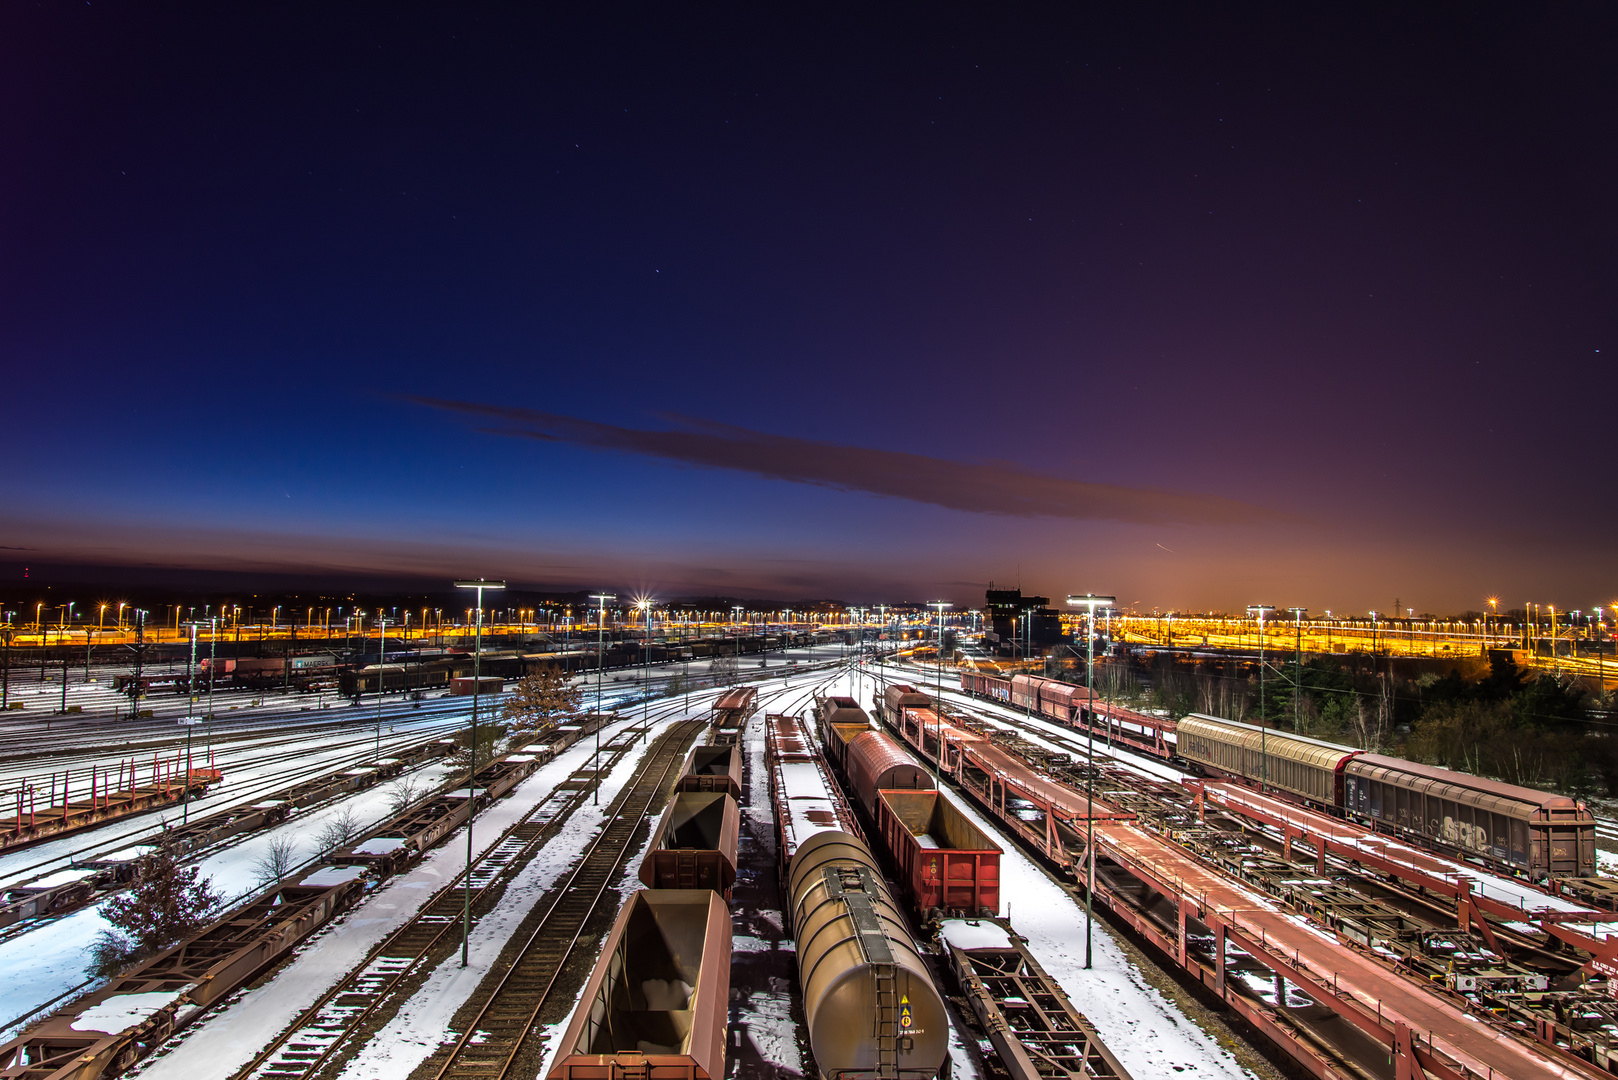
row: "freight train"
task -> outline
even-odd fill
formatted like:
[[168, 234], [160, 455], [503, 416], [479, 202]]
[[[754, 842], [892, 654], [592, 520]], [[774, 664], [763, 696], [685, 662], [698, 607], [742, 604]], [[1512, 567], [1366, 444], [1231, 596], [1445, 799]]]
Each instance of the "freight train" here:
[[785, 897], [784, 912], [795, 940], [808, 1039], [821, 1077], [842, 1080], [932, 1080], [948, 1059], [950, 1030], [945, 1003], [868, 846], [856, 818], [803, 719], [772, 714], [766, 718], [766, 756], [776, 820], [778, 864]]
[[1176, 722], [1094, 702], [1094, 712], [1083, 688], [1023, 674], [1007, 679], [968, 671], [960, 679], [965, 692], [1041, 714], [1065, 726], [1090, 729], [1136, 749], [1177, 762], [1204, 776], [1230, 777], [1439, 848], [1456, 850], [1537, 881], [1555, 877], [1596, 876], [1595, 817], [1582, 802], [1571, 798], [1203, 714], [1192, 714]]
[[[961, 811], [947, 795], [937, 790], [932, 776], [902, 744], [887, 732], [872, 728], [869, 716], [851, 698], [829, 697], [820, 701], [821, 740], [835, 771], [846, 781], [858, 807], [864, 811], [915, 912], [931, 924], [946, 916], [993, 917], [999, 912], [999, 846]], [[891, 687], [888, 694], [928, 701], [909, 686]]]
[[733, 926], [727, 901], [735, 877], [740, 818], [731, 778], [740, 779], [739, 758], [733, 746], [698, 745], [689, 755], [640, 867], [639, 878], [647, 887], [632, 894], [622, 907], [587, 982], [580, 1003], [565, 1030], [546, 1080], [626, 1080], [631, 1077], [721, 1080], [725, 1077]]

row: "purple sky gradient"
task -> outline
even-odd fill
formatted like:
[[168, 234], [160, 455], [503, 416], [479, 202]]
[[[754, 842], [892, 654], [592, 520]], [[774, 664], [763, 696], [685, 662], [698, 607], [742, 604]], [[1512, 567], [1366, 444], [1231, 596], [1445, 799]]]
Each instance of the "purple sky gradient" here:
[[[1572, 608], [1618, 599], [1613, 461], [1618, 249], [1615, 11], [1597, 4], [1515, 8], [972, 11], [929, 5], [795, 14], [753, 8], [405, 11], [391, 6], [58, 6], [0, 15], [0, 360], [7, 382], [0, 552], [6, 563], [507, 577], [535, 584], [794, 597], [979, 599], [988, 579], [1055, 594], [1093, 589], [1166, 609], [1302, 603], [1316, 609], [1476, 609], [1487, 594]], [[499, 417], [433, 406], [432, 401], [496, 407]]]

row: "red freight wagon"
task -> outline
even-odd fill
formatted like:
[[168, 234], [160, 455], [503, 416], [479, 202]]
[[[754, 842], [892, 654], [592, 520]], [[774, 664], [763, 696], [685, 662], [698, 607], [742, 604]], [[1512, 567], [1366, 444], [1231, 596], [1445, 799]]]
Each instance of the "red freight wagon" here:
[[732, 797], [739, 798], [741, 793], [742, 757], [740, 749], [734, 745], [699, 745], [694, 747], [687, 758], [681, 775], [676, 784], [676, 791], [713, 791], [728, 792]]
[[1010, 698], [1013, 705], [1031, 712], [1038, 710], [1040, 689], [1048, 681], [1042, 677], [1019, 674], [1012, 677]]
[[739, 813], [736, 801], [725, 792], [678, 792], [673, 796], [659, 822], [639, 871], [640, 881], [652, 889], [712, 889], [728, 899], [735, 880], [739, 830]]
[[710, 890], [643, 890], [632, 895], [622, 908], [560, 1041], [547, 1080], [622, 1080], [628, 1076], [652, 1080], [722, 1080], [725, 1074], [733, 922], [725, 903]]
[[999, 913], [999, 866], [1002, 849], [939, 791], [880, 790], [876, 816], [878, 829], [904, 887], [917, 911], [927, 918], [952, 915], [964, 917], [993, 917]]

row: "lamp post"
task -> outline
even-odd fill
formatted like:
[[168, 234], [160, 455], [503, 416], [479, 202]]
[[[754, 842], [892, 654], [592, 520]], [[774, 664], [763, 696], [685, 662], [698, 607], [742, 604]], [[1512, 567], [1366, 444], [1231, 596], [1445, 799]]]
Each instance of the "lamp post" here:
[[[385, 636], [387, 619], [384, 615], [379, 618], [379, 653], [377, 699], [377, 709], [374, 760], [379, 762], [381, 758], [380, 751], [380, 737], [382, 723], [386, 641]], [[474, 713], [475, 717], [478, 686], [476, 679], [478, 660], [475, 654]], [[474, 768], [475, 766], [475, 748], [474, 750]]]
[[649, 710], [650, 690], [649, 653], [651, 642], [651, 616], [654, 601], [650, 598], [643, 598], [638, 605], [642, 613], [644, 642], [642, 651], [643, 655], [643, 725], [642, 740], [644, 741], [649, 730]]
[[186, 726], [186, 771], [184, 785], [182, 792], [182, 826], [187, 822], [188, 810], [192, 752], [192, 729], [195, 723], [193, 712], [195, 700], [193, 674], [196, 658], [198, 625], [193, 621], [188, 624], [190, 645], [187, 668], [186, 688], [188, 701], [187, 716], [183, 722]]
[[1260, 694], [1258, 708], [1261, 731], [1261, 790], [1267, 790], [1267, 725], [1265, 721], [1265, 649], [1264, 623], [1266, 615], [1276, 610], [1273, 605], [1248, 605], [1247, 611], [1249, 615], [1256, 615], [1258, 621], [1260, 656]]
[[1294, 733], [1300, 731], [1301, 685], [1301, 639], [1302, 619], [1307, 610], [1298, 606], [1287, 609], [1295, 615], [1296, 627], [1295, 661], [1294, 682]]
[[732, 609], [732, 622], [735, 629], [735, 648], [736, 670], [739, 679], [740, 651], [740, 641], [739, 616], [746, 609], [740, 605], [735, 605]]
[[1094, 781], [1093, 735], [1094, 717], [1093, 667], [1094, 661], [1094, 615], [1097, 607], [1110, 608], [1116, 603], [1116, 598], [1087, 593], [1083, 596], [1069, 595], [1067, 601], [1068, 605], [1087, 608], [1086, 634], [1087, 638], [1087, 675], [1086, 682], [1088, 698], [1087, 735], [1087, 762], [1086, 799], [1087, 811], [1086, 834], [1087, 877], [1086, 894], [1086, 935], [1085, 968], [1092, 968], [1093, 944], [1093, 898], [1096, 863], [1094, 841], [1093, 797]]
[[[938, 636], [936, 654], [936, 695], [939, 726], [939, 743], [937, 756], [941, 769], [943, 760], [941, 731], [942, 723], [942, 661], [944, 637], [944, 612], [952, 604], [945, 602], [930, 602], [926, 606], [936, 608], [938, 612]], [[923, 746], [925, 733], [923, 731]]]
[[208, 688], [207, 739], [207, 747], [211, 756], [211, 724], [214, 717], [213, 700], [213, 693], [216, 676], [216, 660], [217, 617], [211, 617], [209, 621], [210, 631], [210, 648], [209, 652], [210, 664]]
[[592, 594], [591, 599], [597, 600], [599, 609], [598, 650], [598, 685], [595, 742], [595, 753], [593, 761], [594, 785], [592, 796], [592, 803], [598, 803], [600, 778], [599, 774], [600, 736], [604, 666], [604, 647], [605, 603], [616, 598], [614, 594]]
[[[471, 873], [473, 854], [473, 828], [477, 743], [477, 724], [480, 687], [480, 658], [482, 611], [482, 597], [484, 590], [503, 590], [506, 586], [505, 580], [493, 581], [481, 578], [476, 580], [461, 580], [454, 583], [456, 587], [476, 590], [478, 611], [474, 651], [474, 671], [473, 704], [470, 729], [470, 761], [468, 783], [467, 853], [463, 907], [463, 935], [461, 965], [464, 969], [468, 964], [470, 925]], [[379, 692], [379, 725], [380, 721], [380, 696]]]

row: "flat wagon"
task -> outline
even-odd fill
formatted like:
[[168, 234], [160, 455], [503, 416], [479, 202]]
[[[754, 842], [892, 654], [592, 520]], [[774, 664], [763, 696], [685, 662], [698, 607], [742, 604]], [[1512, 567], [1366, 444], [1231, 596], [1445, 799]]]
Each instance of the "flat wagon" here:
[[547, 1080], [723, 1080], [725, 1072], [732, 934], [731, 918], [725, 903], [711, 890], [639, 890], [623, 905], [584, 989], [580, 1003], [563, 1034]]

